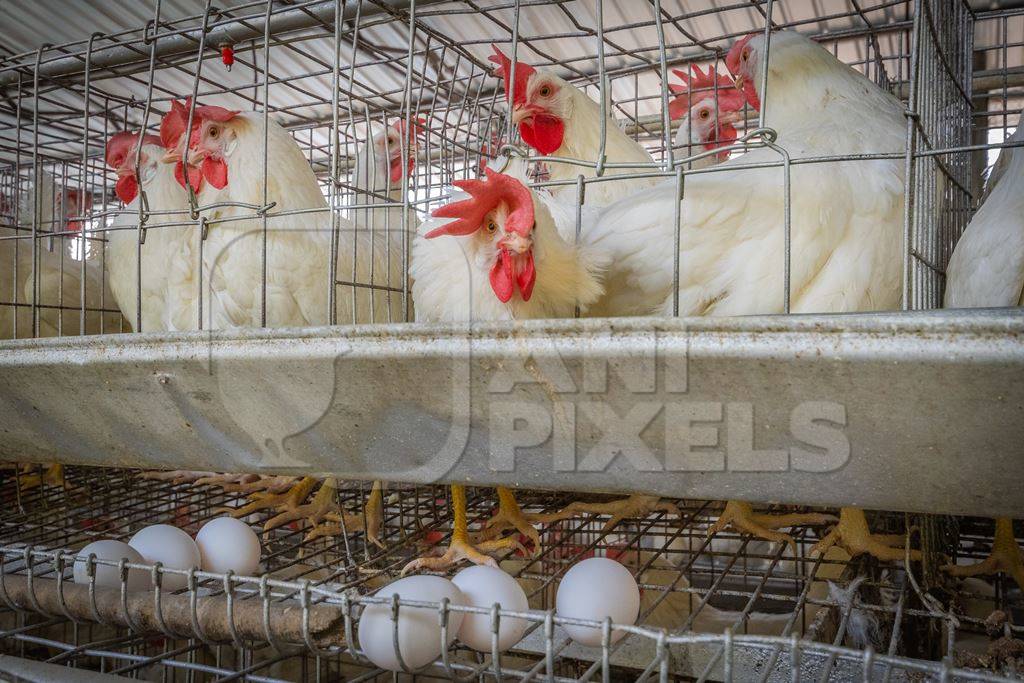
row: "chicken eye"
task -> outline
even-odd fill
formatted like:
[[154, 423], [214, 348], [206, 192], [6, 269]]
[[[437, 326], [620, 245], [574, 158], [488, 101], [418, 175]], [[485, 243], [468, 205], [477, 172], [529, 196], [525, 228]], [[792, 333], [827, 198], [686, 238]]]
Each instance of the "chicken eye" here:
[[550, 85], [544, 85], [539, 89], [538, 94], [542, 97], [547, 97], [551, 95], [552, 89]]
[[497, 230], [497, 226], [495, 222], [491, 220], [492, 221], [488, 221], [486, 228], [488, 232], [488, 233], [492, 234]]
[[745, 48], [742, 53], [742, 60], [745, 61], [749, 58], [749, 48]]
[[214, 139], [218, 137], [219, 133], [219, 129], [215, 126], [211, 126], [208, 131], [208, 136]]
[[711, 113], [707, 110], [702, 110], [699, 114], [700, 118], [703, 119], [707, 119]]

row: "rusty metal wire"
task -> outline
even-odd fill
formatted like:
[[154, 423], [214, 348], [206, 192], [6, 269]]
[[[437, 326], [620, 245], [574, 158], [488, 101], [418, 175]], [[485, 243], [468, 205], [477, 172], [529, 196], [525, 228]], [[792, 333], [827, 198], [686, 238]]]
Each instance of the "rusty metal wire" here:
[[[613, 674], [631, 680], [651, 675], [721, 680], [847, 680], [870, 676], [873, 681], [956, 676], [960, 680], [1002, 680], [991, 672], [954, 670], [954, 664], [974, 663], [988, 642], [985, 619], [998, 608], [1012, 615], [1024, 605], [1005, 580], [966, 582], [955, 599], [956, 618], [918, 602], [900, 564], [866, 562], [833, 552], [819, 558], [806, 553], [817, 534], [805, 529], [798, 534], [796, 558], [782, 547], [723, 532], [709, 539], [705, 531], [720, 509], [714, 502], [682, 500], [679, 520], [662, 512], [640, 519], [626, 519], [605, 532], [601, 516], [587, 516], [542, 527], [542, 546], [533, 558], [509, 551], [501, 566], [519, 580], [529, 596], [531, 625], [522, 641], [496, 663], [456, 646], [427, 673], [443, 678], [472, 675], [533, 676], [557, 680], [588, 680]], [[27, 476], [10, 469], [1, 488], [0, 551], [5, 576], [33, 574], [38, 581], [54, 577], [58, 549], [69, 551], [61, 566], [68, 581], [74, 550], [97, 538], [125, 538], [149, 523], [172, 523], [192, 534], [223, 507], [239, 507], [245, 496], [223, 492], [216, 486], [142, 480], [135, 471], [68, 467], [64, 481], [20, 490]], [[143, 636], [130, 630], [5, 607], [0, 614], [0, 652], [120, 673], [157, 671], [172, 680], [195, 675], [201, 680], [286, 680], [343, 677], [353, 681], [382, 675], [359, 654], [354, 637], [317, 654], [304, 644], [260, 641], [205, 643], [202, 631], [190, 638]], [[264, 537], [263, 577], [251, 578], [198, 573], [192, 594], [216, 595], [231, 586], [233, 599], [340, 605], [358, 621], [358, 605], [373, 601], [372, 592], [396, 577], [406, 560], [445, 540], [452, 522], [442, 487], [390, 487], [385, 492], [383, 550], [365, 542], [361, 530], [306, 541], [302, 523], [277, 528]], [[641, 614], [629, 637], [604, 651], [572, 644], [554, 616], [549, 636], [546, 631], [560, 577], [575, 562], [594, 555], [615, 558], [636, 575], [642, 591]], [[986, 520], [963, 520], [962, 556], [982, 557], [991, 541], [991, 527]], [[564, 494], [524, 493], [519, 499], [529, 511], [554, 511], [567, 501]], [[470, 524], [486, 521], [492, 510], [490, 491], [478, 488], [469, 495]], [[339, 505], [354, 510], [361, 506], [368, 487], [355, 483], [339, 488]], [[951, 633], [946, 651], [929, 651], [924, 633]], [[244, 518], [258, 531], [274, 511], [270, 510]], [[843, 599], [841, 590], [856, 581], [855, 599]], [[1019, 637], [1024, 630], [1009, 620], [1008, 634]], [[884, 527], [900, 523], [894, 516], [875, 520]], [[878, 631], [865, 642], [865, 624], [871, 622]]]

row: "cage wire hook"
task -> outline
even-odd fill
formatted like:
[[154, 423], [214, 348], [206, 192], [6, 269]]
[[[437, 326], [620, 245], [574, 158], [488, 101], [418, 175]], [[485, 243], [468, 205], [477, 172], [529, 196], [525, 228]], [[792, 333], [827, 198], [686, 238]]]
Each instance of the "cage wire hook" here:
[[399, 640], [399, 622], [398, 622], [400, 607], [399, 601], [400, 597], [397, 593], [391, 595], [390, 606], [390, 616], [392, 623], [392, 643], [395, 655], [401, 670], [407, 673], [414, 673], [405, 662], [402, 656]]
[[262, 611], [264, 635], [267, 641], [275, 652], [280, 655], [286, 654], [285, 649], [279, 644], [272, 631], [270, 624], [270, 604], [269, 573], [264, 573], [261, 577], [259, 583], [259, 595], [262, 601]]
[[212, 648], [216, 648], [218, 644], [210, 639], [200, 625], [198, 617], [197, 602], [198, 596], [197, 587], [196, 568], [192, 567], [188, 570], [187, 579], [187, 586], [189, 593], [190, 620], [193, 631], [197, 638]]
[[226, 618], [228, 627], [234, 646], [238, 649], [243, 649], [244, 645], [238, 635], [235, 624], [234, 611], [234, 585], [232, 579], [234, 575], [234, 571], [230, 569], [225, 572], [223, 582], [224, 589], [226, 600]]
[[35, 575], [34, 566], [34, 554], [32, 545], [27, 545], [23, 552], [24, 561], [26, 565], [27, 573], [26, 577], [27, 585], [27, 592], [31, 606], [38, 612], [48, 617], [54, 616], [42, 608], [35, 593], [34, 579]]
[[1, 550], [0, 551], [0, 597], [2, 597], [3, 602], [11, 609], [16, 611], [17, 607], [10, 597], [6, 587], [5, 578], [7, 573], [5, 567], [6, 552]]
[[95, 553], [90, 553], [86, 560], [86, 572], [88, 580], [88, 587], [89, 605], [94, 621], [99, 624], [104, 625], [104, 621], [100, 616], [96, 599], [96, 561], [97, 557]]
[[56, 589], [58, 600], [58, 604], [65, 618], [77, 624], [81, 622], [74, 616], [70, 612], [65, 598], [64, 589], [64, 573], [66, 566], [66, 551], [63, 549], [57, 551], [54, 561], [56, 577]]
[[131, 612], [128, 605], [128, 578], [129, 570], [127, 566], [128, 562], [126, 558], [121, 558], [118, 563], [118, 567], [120, 579], [120, 599], [121, 605], [124, 615], [125, 622], [131, 631], [141, 633], [143, 629], [137, 626], [131, 616]]
[[163, 633], [169, 637], [174, 638], [175, 634], [167, 627], [162, 612], [162, 572], [158, 568], [162, 564], [158, 562], [151, 568], [151, 582], [154, 587], [154, 603], [155, 617], [159, 627]]
[[304, 579], [301, 585], [300, 592], [300, 599], [302, 610], [301, 626], [303, 640], [311, 653], [318, 657], [329, 657], [330, 653], [326, 650], [322, 650], [314, 641], [309, 629], [310, 610], [311, 606], [310, 599], [310, 587], [311, 583], [309, 579]]

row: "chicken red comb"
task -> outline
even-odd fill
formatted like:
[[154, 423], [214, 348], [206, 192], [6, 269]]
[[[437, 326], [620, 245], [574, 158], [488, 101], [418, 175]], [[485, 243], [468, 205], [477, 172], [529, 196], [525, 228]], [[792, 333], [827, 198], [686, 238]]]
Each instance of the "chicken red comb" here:
[[[111, 136], [107, 143], [105, 150], [105, 160], [108, 166], [116, 168], [124, 162], [134, 150], [141, 135], [137, 132], [121, 131]], [[152, 134], [147, 134], [142, 137], [142, 144], [151, 144], [162, 145], [161, 139], [157, 136]]]
[[[533, 67], [521, 61], [517, 61], [515, 69], [515, 80], [512, 104], [522, 104], [526, 102], [526, 94], [528, 79], [537, 71]], [[506, 100], [508, 100], [510, 95], [509, 75], [511, 71], [511, 61], [496, 45], [492, 44], [494, 52], [488, 59], [497, 65], [495, 75], [499, 76], [504, 80]]]
[[503, 201], [509, 206], [510, 211], [504, 226], [505, 232], [512, 231], [528, 237], [534, 225], [534, 208], [530, 192], [523, 184], [512, 177], [485, 167], [486, 180], [472, 179], [453, 182], [455, 186], [470, 194], [471, 198], [444, 205], [430, 212], [433, 217], [458, 219], [425, 234], [428, 239], [444, 235], [462, 236], [474, 233], [481, 225], [485, 215]]
[[175, 148], [180, 138], [185, 132], [187, 125], [187, 118], [188, 114], [186, 106], [177, 100], [172, 100], [171, 105], [171, 109], [162, 117], [160, 129], [160, 138], [163, 145], [166, 149], [170, 150]]
[[726, 65], [731, 74], [735, 77], [739, 76], [740, 63], [743, 49], [751, 40], [761, 34], [759, 33], [751, 33], [736, 42], [730, 49], [725, 60]]
[[391, 124], [399, 133], [405, 132], [407, 129], [410, 134], [410, 138], [418, 134], [425, 132], [425, 127], [426, 119], [422, 116], [417, 116], [412, 121], [411, 127], [404, 119], [398, 119]]
[[[170, 110], [163, 118], [161, 122], [160, 135], [163, 146], [168, 149], [176, 147], [181, 137], [186, 131], [188, 120], [188, 111], [191, 104], [191, 98], [187, 98], [184, 104], [176, 100], [172, 101]], [[229, 121], [238, 114], [239, 110], [230, 110], [214, 105], [197, 105], [193, 113], [193, 135], [198, 130], [202, 120], [211, 120], [221, 122]]]
[[220, 122], [225, 122], [231, 120], [240, 113], [240, 110], [231, 110], [215, 105], [207, 105], [199, 106], [197, 105], [195, 109], [195, 116], [202, 120], [210, 120]]
[[126, 131], [121, 131], [111, 136], [106, 144], [105, 153], [105, 163], [112, 168], [117, 168], [121, 164], [135, 144], [138, 139], [138, 133]]
[[715, 77], [715, 70], [710, 66], [705, 74], [696, 64], [691, 64], [692, 76], [683, 70], [673, 69], [672, 73], [684, 82], [683, 84], [669, 83], [669, 89], [677, 94], [669, 104], [670, 119], [675, 120], [685, 115], [693, 105], [706, 99], [716, 98], [716, 87], [719, 111], [735, 111], [743, 107], [744, 95], [735, 89], [733, 81], [724, 74]]

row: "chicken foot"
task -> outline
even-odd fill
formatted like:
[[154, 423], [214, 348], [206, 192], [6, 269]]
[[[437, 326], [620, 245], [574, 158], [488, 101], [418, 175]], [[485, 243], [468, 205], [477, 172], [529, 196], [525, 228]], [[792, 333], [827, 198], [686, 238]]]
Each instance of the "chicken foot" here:
[[997, 518], [995, 522], [995, 532], [991, 552], [985, 560], [972, 565], [946, 565], [941, 568], [952, 576], [965, 577], [994, 574], [1001, 572], [1012, 577], [1023, 591], [1024, 589], [1024, 552], [1019, 548], [1013, 531], [1012, 520], [1008, 518]]
[[[852, 557], [867, 553], [883, 561], [896, 561], [904, 559], [908, 551], [903, 548], [905, 536], [896, 534], [872, 534], [869, 529], [865, 514], [860, 508], [841, 508], [839, 521], [826, 536], [815, 544], [811, 549], [812, 554], [816, 552], [824, 553], [831, 547], [835, 545], [843, 549]], [[922, 557], [920, 550], [909, 550], [909, 558], [914, 561], [920, 561]]]
[[741, 501], [728, 501], [724, 510], [716, 522], [708, 528], [707, 536], [711, 536], [727, 527], [772, 542], [785, 542], [796, 555], [796, 544], [792, 536], [776, 529], [805, 525], [820, 525], [837, 522], [835, 515], [819, 513], [803, 513], [771, 514], [755, 513], [751, 504]]
[[337, 480], [333, 477], [328, 477], [323, 482], [310, 502], [303, 504], [304, 496], [301, 501], [294, 498], [286, 498], [282, 511], [268, 520], [264, 525], [264, 534], [293, 521], [304, 519], [314, 528], [324, 521], [327, 514], [341, 512], [337, 502]]
[[260, 475], [252, 474], [219, 473], [210, 471], [196, 471], [184, 470], [162, 471], [157, 470], [143, 472], [139, 475], [142, 479], [161, 481], [169, 481], [175, 485], [187, 483], [199, 485], [217, 485], [223, 487], [230, 485], [246, 484], [260, 480]]
[[488, 541], [498, 538], [507, 530], [513, 530], [527, 537], [533, 545], [535, 555], [541, 548], [540, 536], [533, 524], [538, 523], [545, 524], [562, 519], [558, 514], [523, 513], [515, 498], [514, 492], [506, 487], [497, 487], [499, 502], [499, 509], [485, 524], [483, 529], [478, 535], [478, 539], [482, 541]]
[[489, 555], [505, 550], [512, 549], [526, 551], [516, 538], [512, 536], [473, 543], [469, 540], [465, 490], [464, 485], [452, 484], [451, 490], [454, 519], [451, 542], [442, 556], [427, 556], [418, 558], [406, 564], [401, 573], [402, 575], [421, 569], [437, 571], [453, 566], [465, 560], [478, 564], [497, 567], [497, 561]]
[[46, 469], [40, 472], [35, 466], [29, 465], [23, 471], [28, 473], [19, 476], [20, 490], [22, 492], [44, 485], [61, 486], [66, 490], [73, 488], [65, 478], [63, 464], [59, 463], [49, 464]]
[[384, 550], [385, 546], [379, 537], [380, 529], [383, 522], [383, 502], [381, 482], [375, 480], [362, 515], [349, 513], [342, 510], [329, 512], [324, 515], [324, 522], [317, 525], [309, 532], [304, 540], [311, 540], [316, 538], [339, 535], [364, 530], [366, 534], [366, 539]]
[[258, 491], [250, 495], [250, 502], [238, 508], [220, 508], [220, 511], [229, 513], [233, 517], [240, 518], [252, 513], [267, 509], [290, 510], [301, 506], [319, 481], [313, 476], [307, 476], [290, 486], [287, 490], [278, 492], [264, 491]]
[[681, 513], [676, 505], [668, 500], [664, 500], [657, 496], [635, 494], [626, 498], [613, 501], [592, 503], [576, 501], [570, 504], [557, 513], [546, 515], [547, 521], [558, 521], [586, 514], [594, 514], [609, 515], [610, 519], [603, 525], [601, 532], [605, 533], [609, 531], [622, 521], [626, 519], [643, 518], [656, 511], [663, 511], [681, 518]]

